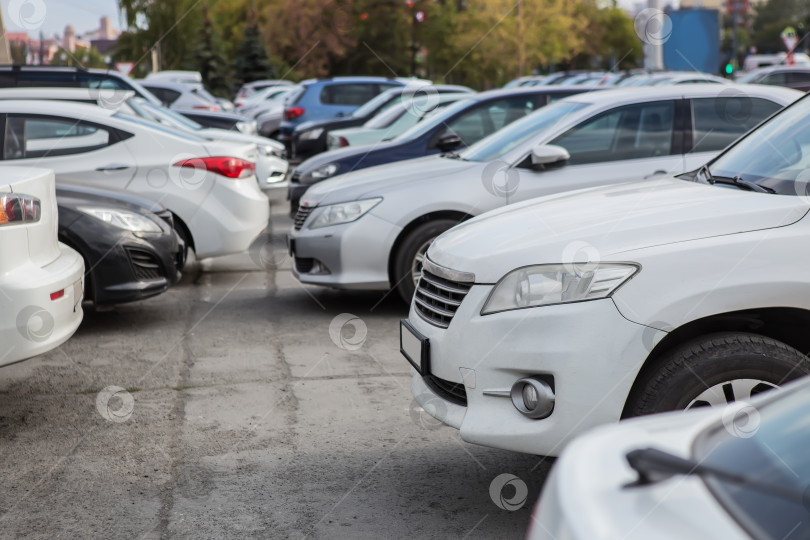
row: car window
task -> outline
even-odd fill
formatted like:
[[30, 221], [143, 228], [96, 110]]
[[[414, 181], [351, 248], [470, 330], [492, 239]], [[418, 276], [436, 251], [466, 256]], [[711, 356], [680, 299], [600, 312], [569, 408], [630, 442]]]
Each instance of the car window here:
[[618, 107], [597, 115], [583, 122], [555, 139], [550, 143], [566, 148], [571, 156], [569, 163], [573, 165], [670, 155], [672, 150], [673, 127], [675, 102], [668, 100]]
[[132, 90], [120, 80], [113, 77], [99, 75], [78, 73], [77, 78], [80, 86], [95, 89], [130, 90]]
[[147, 86], [146, 88], [156, 96], [164, 105], [169, 106], [179, 98], [182, 92], [175, 91], [170, 89], [159, 87], [151, 87]]
[[[734, 416], [734, 421], [711, 428], [698, 439], [695, 446], [695, 457], [701, 464], [750, 478], [754, 481], [775, 485], [800, 494], [804, 491], [807, 502], [807, 486], [810, 479], [810, 430], [808, 424], [808, 412], [810, 408], [810, 393], [805, 386], [758, 407], [747, 406], [748, 410], [756, 413], [756, 428], [750, 431], [737, 426], [736, 418], [745, 418], [747, 429], [752, 423], [750, 413], [744, 408]], [[730, 482], [715, 476], [706, 476], [705, 481], [711, 492], [724, 507], [753, 537], [781, 539], [810, 537], [810, 522], [806, 505], [800, 495], [793, 500], [753, 488], [749, 483]]]
[[787, 82], [787, 76], [785, 72], [775, 72], [767, 75], [762, 78], [759, 83], [763, 84], [774, 85], [785, 85]]
[[376, 85], [367, 83], [350, 83], [348, 84], [331, 84], [324, 87], [321, 91], [320, 98], [321, 103], [325, 104], [342, 105], [361, 105], [365, 103], [375, 96]]
[[359, 118], [366, 117], [390, 101], [394, 103], [398, 102], [397, 96], [392, 96], [391, 93], [382, 93], [366, 102], [352, 113], [352, 117]]
[[789, 72], [788, 75], [788, 82], [793, 84], [800, 83], [810, 83], [810, 72]]
[[741, 96], [735, 97], [700, 98], [692, 100], [692, 113], [694, 132], [693, 152], [717, 151], [723, 149], [743, 134], [780, 109], [780, 105], [764, 99]]
[[464, 113], [447, 124], [447, 131], [452, 131], [459, 135], [465, 145], [471, 145], [516, 120], [525, 116], [533, 111], [535, 107], [534, 97], [530, 96], [518, 96], [484, 103]]
[[4, 159], [19, 159], [76, 154], [91, 151], [108, 145], [113, 140], [110, 131], [97, 125], [66, 118], [26, 117], [12, 115], [7, 118], [4, 142]]

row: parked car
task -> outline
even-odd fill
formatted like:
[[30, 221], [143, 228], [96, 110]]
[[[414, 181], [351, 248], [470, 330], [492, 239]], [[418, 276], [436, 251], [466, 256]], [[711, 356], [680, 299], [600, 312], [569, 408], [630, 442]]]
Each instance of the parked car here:
[[749, 401], [747, 394], [730, 396], [731, 403], [719, 392], [720, 407], [685, 413], [672, 413], [630, 420], [596, 430], [575, 440], [554, 464], [535, 509], [528, 536], [530, 540], [613, 538], [642, 539], [691, 539], [810, 538], [810, 524], [807, 519], [807, 487], [810, 476], [810, 460], [806, 451], [810, 443], [806, 420], [810, 412], [810, 382], [807, 378]]
[[688, 84], [709, 84], [713, 83], [718, 84], [731, 84], [731, 81], [715, 75], [699, 72], [672, 72], [654, 75], [647, 81], [646, 85], [653, 86]]
[[180, 271], [185, 263], [186, 249], [174, 228], [172, 213], [161, 204], [126, 193], [60, 184], [56, 189], [59, 218], [58, 236], [60, 241], [82, 254], [85, 270], [85, 298], [98, 306], [124, 303], [151, 297], [164, 292], [180, 279]]
[[243, 252], [266, 227], [269, 217], [269, 199], [259, 190], [255, 175], [256, 145], [217, 141], [213, 142], [136, 117], [95, 106], [79, 103], [2, 100], [0, 104], [2, 131], [5, 135], [3, 164], [36, 165], [54, 169], [58, 182], [121, 190], [159, 201], [171, 210], [184, 240], [199, 258]]
[[322, 79], [311, 79], [302, 81], [296, 91], [287, 97], [285, 104], [284, 119], [280, 125], [279, 140], [288, 144], [295, 128], [304, 122], [329, 118], [349, 116], [356, 109], [387, 89], [407, 85], [404, 80], [379, 77], [338, 77]]
[[[250, 114], [252, 110], [263, 109], [264, 105], [284, 99], [296, 87], [291, 85], [284, 85], [282, 86], [274, 86], [268, 87], [253, 93], [246, 97], [242, 98], [237, 98], [234, 103], [237, 110], [242, 114]], [[253, 113], [251, 116], [255, 116]]]
[[[311, 187], [304, 196], [291, 235], [295, 257], [294, 274], [301, 282], [341, 288], [387, 290], [392, 287], [409, 303], [420, 274], [426, 250], [436, 236], [464, 220], [496, 208], [537, 197], [641, 178], [650, 179], [692, 169], [707, 161], [763, 119], [801, 95], [795, 91], [759, 86], [740, 86], [731, 94], [719, 85], [688, 85], [673, 87], [651, 87], [632, 91], [606, 90], [575, 95], [545, 107], [487, 137], [464, 151], [355, 171]], [[695, 125], [680, 130], [687, 118], [695, 118]], [[458, 103], [427, 122], [443, 117]], [[746, 116], [737, 116], [738, 109], [747, 111]]]
[[80, 254], [57, 240], [57, 206], [54, 191], [54, 175], [52, 171], [33, 167], [3, 167], [0, 185], [0, 243], [5, 254], [0, 258], [0, 331], [0, 366], [12, 364], [52, 350], [62, 344], [75, 332], [82, 320], [83, 271], [84, 267]]
[[777, 65], [776, 66], [761, 68], [745, 74], [739, 77], [736, 82], [743, 84], [763, 84], [787, 87], [796, 89], [805, 92], [810, 91], [810, 65], [798, 66]]
[[328, 150], [350, 146], [356, 146], [394, 139], [427, 117], [462, 99], [469, 97], [469, 93], [441, 93], [443, 94], [419, 96], [394, 105], [376, 115], [361, 126], [334, 130], [330, 130], [327, 139]]
[[291, 217], [297, 213], [300, 198], [313, 184], [335, 176], [369, 167], [420, 157], [455, 151], [476, 142], [552, 101], [589, 90], [582, 87], [522, 87], [508, 90], [496, 90], [472, 95], [468, 98], [457, 102], [408, 130], [392, 140], [378, 144], [372, 148], [350, 147], [333, 150], [311, 158], [301, 163], [292, 173], [289, 193]]
[[392, 88], [381, 93], [355, 110], [349, 115], [342, 117], [329, 118], [304, 122], [297, 125], [292, 133], [289, 144], [292, 158], [305, 158], [327, 150], [327, 134], [332, 130], [360, 126], [380, 112], [403, 101], [419, 95], [431, 96], [446, 93], [474, 93], [470, 88], [457, 85], [436, 85], [420, 84]]
[[204, 82], [201, 73], [198, 71], [180, 70], [163, 70], [156, 72], [147, 74], [145, 78], [146, 80], [159, 81], [164, 81], [182, 83], [200, 84]]
[[803, 98], [765, 121], [707, 163], [686, 174], [550, 195], [480, 216], [438, 237], [427, 251], [418, 288], [402, 331], [403, 347], [415, 368], [411, 389], [418, 402], [439, 420], [460, 430], [462, 440], [532, 454], [557, 455], [572, 438], [592, 428], [630, 417], [700, 406], [778, 386], [810, 373], [806, 327], [810, 322], [810, 254], [797, 248], [810, 232], [808, 170], [810, 155], [810, 99]]
[[204, 89], [202, 84], [193, 85], [162, 80], [145, 79], [140, 81], [141, 85], [158, 98], [164, 106], [179, 110], [199, 110], [217, 112], [223, 110], [216, 98]]
[[246, 83], [242, 85], [237, 93], [237, 99], [249, 97], [251, 95], [255, 92], [272, 86], [284, 86], [293, 85], [293, 82], [285, 80], [259, 80]]
[[52, 66], [15, 66], [0, 66], [0, 88], [25, 87], [68, 87], [107, 90], [134, 91], [136, 95], [159, 105], [160, 100], [136, 81], [115, 70], [88, 69], [76, 67]]
[[282, 103], [272, 106], [256, 116], [257, 132], [263, 136], [278, 139], [280, 134], [280, 127], [284, 114], [284, 104]]

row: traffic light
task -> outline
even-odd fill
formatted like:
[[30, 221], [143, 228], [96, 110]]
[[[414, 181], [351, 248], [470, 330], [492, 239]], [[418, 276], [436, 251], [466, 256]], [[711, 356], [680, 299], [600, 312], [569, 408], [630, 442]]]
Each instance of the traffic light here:
[[725, 71], [726, 75], [732, 75], [733, 73], [734, 67], [732, 63], [730, 62], [728, 63], [727, 63], [725, 67]]

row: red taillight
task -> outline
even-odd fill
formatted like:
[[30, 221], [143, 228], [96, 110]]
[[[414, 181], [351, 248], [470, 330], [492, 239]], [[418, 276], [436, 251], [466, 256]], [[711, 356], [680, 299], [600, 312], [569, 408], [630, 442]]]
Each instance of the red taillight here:
[[290, 120], [297, 118], [301, 116], [305, 113], [305, 109], [302, 107], [289, 107], [284, 112], [285, 119]]
[[0, 225], [36, 222], [40, 220], [41, 214], [41, 204], [38, 198], [26, 195], [4, 194], [0, 194]]
[[194, 105], [192, 108], [196, 110], [205, 110], [213, 112], [217, 112], [222, 111], [220, 107], [216, 105]]
[[350, 145], [348, 141], [345, 137], [341, 136], [340, 136], [338, 140], [338, 146], [341, 147], [346, 147]]
[[208, 157], [204, 158], [194, 158], [182, 160], [173, 164], [173, 166], [206, 170], [230, 178], [243, 178], [251, 175], [255, 170], [255, 164], [249, 161], [240, 158], [232, 157]]
[[53, 301], [63, 297], [65, 293], [64, 289], [57, 291], [50, 294], [50, 299]]

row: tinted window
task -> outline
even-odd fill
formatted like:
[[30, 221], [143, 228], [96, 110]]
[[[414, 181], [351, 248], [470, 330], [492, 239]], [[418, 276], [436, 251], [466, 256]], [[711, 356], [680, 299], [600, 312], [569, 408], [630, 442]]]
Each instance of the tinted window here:
[[447, 130], [452, 131], [460, 136], [465, 145], [471, 145], [516, 120], [520, 119], [533, 111], [535, 107], [534, 96], [525, 96], [502, 99], [482, 104], [462, 114], [447, 124]]
[[[702, 464], [796, 492], [795, 498], [779, 497], [752, 487], [746, 483], [731, 483], [708, 475], [705, 480], [711, 491], [729, 512], [755, 538], [787, 539], [792, 538], [810, 538], [810, 513], [802, 500], [802, 492], [806, 501], [810, 479], [810, 431], [808, 424], [810, 409], [810, 392], [804, 387], [755, 409], [750, 404], [744, 407], [727, 422], [728, 426], [721, 425], [705, 434], [696, 445], [696, 459]], [[747, 410], [757, 413], [754, 421]]]
[[671, 155], [674, 114], [674, 101], [661, 101], [620, 107], [600, 114], [583, 122], [550, 143], [566, 148], [571, 155], [570, 164], [582, 164]]
[[763, 84], [776, 85], [785, 85], [787, 82], [787, 74], [784, 72], [776, 72], [769, 74], [762, 78], [759, 83]]
[[810, 83], [810, 72], [792, 72], [788, 74], [788, 81], [793, 84], [800, 83]]
[[323, 104], [346, 105], [362, 105], [376, 95], [376, 85], [372, 84], [354, 83], [356, 84], [331, 84], [324, 87], [321, 92], [320, 96], [320, 100]]
[[777, 104], [760, 98], [738, 97], [704, 98], [692, 100], [694, 136], [693, 152], [717, 151], [722, 149], [782, 107]]
[[92, 74], [80, 74], [77, 75], [79, 86], [97, 89], [130, 90], [132, 89], [122, 81], [116, 78], [108, 76]]
[[181, 93], [176, 91], [164, 88], [158, 87], [146, 87], [149, 91], [153, 93], [164, 105], [169, 106], [180, 97]]
[[4, 145], [4, 159], [18, 159], [76, 154], [97, 149], [110, 144], [112, 137], [109, 131], [97, 125], [71, 119], [26, 117], [9, 116], [6, 125]]

